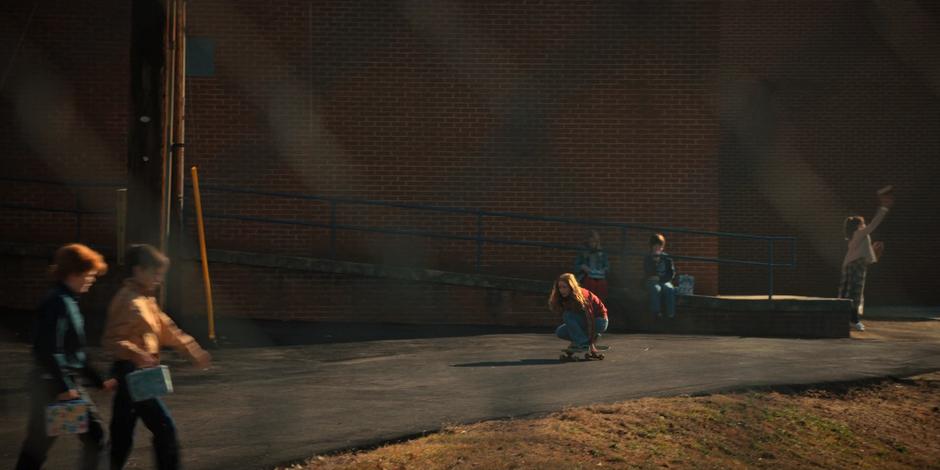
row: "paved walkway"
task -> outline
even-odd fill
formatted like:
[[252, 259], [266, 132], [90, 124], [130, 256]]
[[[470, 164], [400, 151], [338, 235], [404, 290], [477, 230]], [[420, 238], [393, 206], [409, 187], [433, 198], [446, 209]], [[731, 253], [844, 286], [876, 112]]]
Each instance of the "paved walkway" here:
[[[562, 342], [546, 334], [508, 334], [228, 349], [217, 350], [215, 368], [205, 372], [192, 370], [176, 360], [171, 361], [177, 393], [166, 399], [179, 426], [185, 467], [190, 470], [227, 469], [270, 469], [275, 465], [350, 446], [360, 446], [437, 429], [446, 424], [550, 412], [566, 406], [619, 401], [639, 397], [705, 393], [767, 385], [808, 384], [916, 374], [940, 369], [940, 321], [893, 322], [869, 321], [869, 330], [850, 339], [813, 340], [653, 335], [608, 335], [604, 341], [613, 347], [606, 361], [583, 363], [558, 363], [557, 354]], [[11, 468], [24, 433], [26, 399], [21, 390], [30, 354], [25, 344], [0, 342], [0, 468]], [[54, 446], [47, 468], [73, 468], [77, 458], [77, 439], [64, 438]], [[130, 468], [152, 468], [149, 435], [140, 425]], [[108, 397], [96, 393], [104, 415], [109, 415]]]

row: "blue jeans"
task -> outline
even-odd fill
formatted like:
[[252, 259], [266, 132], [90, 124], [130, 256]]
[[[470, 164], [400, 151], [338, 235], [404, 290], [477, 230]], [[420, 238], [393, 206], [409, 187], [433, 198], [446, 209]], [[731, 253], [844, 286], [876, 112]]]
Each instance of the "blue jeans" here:
[[669, 282], [662, 283], [651, 280], [647, 282], [647, 287], [649, 299], [650, 312], [655, 315], [659, 315], [661, 311], [661, 304], [665, 303], [666, 315], [671, 318], [675, 316], [676, 312], [676, 288]]
[[123, 469], [133, 447], [134, 427], [139, 418], [153, 434], [153, 448], [156, 454], [157, 468], [161, 470], [177, 470], [180, 466], [180, 455], [175, 424], [164, 403], [158, 398], [135, 402], [131, 400], [126, 381], [126, 375], [135, 370], [134, 365], [126, 361], [118, 361], [114, 367], [115, 376], [119, 382], [119, 387], [114, 397], [112, 419], [110, 428], [112, 441], [111, 452], [111, 470]]
[[[566, 311], [563, 314], [564, 324], [560, 325], [556, 330], [556, 336], [562, 339], [567, 340], [579, 347], [587, 347], [590, 342], [588, 336], [585, 314]], [[608, 328], [608, 318], [595, 318], [595, 339]]]

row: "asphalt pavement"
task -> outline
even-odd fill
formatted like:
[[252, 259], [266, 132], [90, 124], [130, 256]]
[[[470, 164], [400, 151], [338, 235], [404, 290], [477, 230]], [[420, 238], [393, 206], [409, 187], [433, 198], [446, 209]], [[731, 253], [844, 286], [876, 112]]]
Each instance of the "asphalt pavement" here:
[[[173, 355], [168, 354], [176, 391], [165, 399], [178, 425], [185, 468], [192, 470], [227, 469], [267, 469], [321, 453], [376, 444], [435, 431], [446, 425], [492, 419], [539, 415], [571, 406], [616, 402], [641, 397], [712, 393], [744, 389], [848, 382], [884, 377], [903, 377], [940, 370], [940, 321], [868, 321], [869, 330], [847, 339], [816, 340], [705, 336], [609, 334], [602, 341], [612, 347], [604, 361], [564, 363], [557, 360], [564, 343], [550, 334], [529, 332], [403, 337], [329, 342], [322, 331], [309, 331], [310, 344], [303, 344], [304, 332], [293, 330], [295, 340], [283, 345], [270, 344], [234, 345], [214, 350], [215, 363], [209, 371], [195, 370]], [[9, 340], [0, 343], [0, 468], [12, 468], [25, 431], [27, 398], [23, 382], [31, 362], [27, 344]], [[53, 447], [47, 469], [74, 468], [78, 458], [78, 440], [66, 435]], [[154, 468], [149, 434], [141, 423], [137, 429], [135, 448], [128, 468]], [[95, 391], [94, 396], [106, 420], [110, 415], [110, 396]]]

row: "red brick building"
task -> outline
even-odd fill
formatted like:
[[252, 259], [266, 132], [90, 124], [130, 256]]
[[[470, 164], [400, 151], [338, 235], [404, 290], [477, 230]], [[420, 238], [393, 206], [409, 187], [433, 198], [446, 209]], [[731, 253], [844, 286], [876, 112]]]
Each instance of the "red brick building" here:
[[[939, 205], [931, 184], [938, 175], [940, 144], [940, 10], [931, 1], [907, 2], [904, 7], [865, 1], [551, 1], [509, 2], [431, 1], [191, 0], [188, 35], [209, 48], [210, 72], [187, 79], [187, 163], [197, 164], [204, 185], [713, 231], [796, 236], [797, 268], [775, 271], [777, 293], [834, 296], [844, 247], [841, 224], [845, 215], [874, 213], [874, 190], [887, 183], [898, 185], [898, 204], [876, 236], [887, 241], [886, 257], [870, 274], [870, 303], [937, 304], [940, 300], [932, 275]], [[127, 169], [130, 1], [59, 1], [0, 5], [0, 63], [4, 71], [0, 100], [0, 169], [7, 178], [124, 183]], [[545, 321], [542, 295], [228, 264], [213, 266], [214, 290], [221, 315], [308, 319], [529, 324]], [[74, 240], [113, 246], [112, 186], [72, 188], [4, 180], [1, 242], [56, 243]], [[336, 249], [339, 259], [469, 272], [477, 256], [475, 241], [339, 231]], [[310, 257], [329, 257], [329, 232], [323, 228], [210, 218], [207, 227], [210, 248]], [[479, 222], [473, 214], [442, 214], [374, 206], [338, 205], [335, 219], [342, 224], [475, 236]], [[327, 223], [331, 206], [321, 201], [207, 191], [203, 203], [211, 214]], [[572, 267], [573, 253], [534, 247], [487, 244], [482, 253], [483, 272], [544, 280]], [[680, 261], [680, 270], [695, 274], [699, 293], [766, 293], [766, 269]], [[585, 236], [588, 226], [486, 217], [482, 227], [487, 237], [575, 245]], [[767, 242], [667, 233], [671, 253], [689, 256], [767, 260]], [[32, 307], [42, 285], [43, 259], [3, 253], [3, 307]], [[640, 259], [615, 260], [614, 282], [630, 284]], [[77, 236], [74, 215], [11, 206], [76, 208], [88, 209]], [[191, 282], [187, 309], [201, 311], [199, 282]], [[649, 230], [629, 230], [628, 245], [641, 250]], [[622, 230], [600, 227], [609, 247], [620, 246]], [[787, 243], [775, 246], [778, 262], [789, 260]]]

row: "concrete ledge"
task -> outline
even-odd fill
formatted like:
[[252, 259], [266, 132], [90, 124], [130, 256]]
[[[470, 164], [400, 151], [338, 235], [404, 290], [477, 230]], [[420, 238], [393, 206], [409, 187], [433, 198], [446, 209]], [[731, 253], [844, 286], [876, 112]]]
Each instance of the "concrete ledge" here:
[[[551, 288], [551, 280], [537, 280], [473, 273], [460, 273], [421, 268], [401, 267], [316, 258], [226, 250], [211, 249], [206, 253], [210, 262], [248, 266], [343, 274], [423, 282], [429, 282], [483, 288], [531, 292], [548, 294]], [[6, 255], [48, 259], [61, 244], [22, 243], [18, 242], [0, 242], [0, 254]], [[110, 258], [115, 253], [112, 246], [91, 246]], [[186, 261], [198, 262], [199, 256], [185, 256]]]
[[548, 294], [551, 288], [551, 281], [546, 281], [470, 273], [459, 273], [428, 269], [390, 266], [315, 258], [267, 254], [222, 250], [208, 250], [207, 256], [210, 262], [260, 267], [277, 268], [385, 278], [421, 282], [429, 282], [480, 288], [521, 291]]
[[629, 330], [660, 333], [722, 335], [800, 338], [849, 338], [849, 322], [851, 310], [851, 300], [793, 296], [777, 296], [771, 301], [765, 296], [679, 296], [676, 318], [655, 317], [649, 313], [645, 302], [633, 302], [632, 308], [627, 307], [628, 315], [623, 319], [625, 327]]
[[809, 297], [790, 295], [783, 295], [773, 296], [772, 300], [765, 295], [755, 296], [708, 296], [692, 295], [692, 296], [678, 296], [678, 306], [690, 308], [747, 312], [763, 312], [767, 311], [786, 312], [818, 312], [839, 311], [850, 312], [852, 307], [852, 301], [847, 299]]
[[[649, 314], [643, 290], [613, 288], [607, 301], [614, 331], [637, 331], [663, 333], [816, 338], [844, 338], [849, 336], [849, 323], [851, 304], [849, 300], [781, 295], [769, 300], [764, 296], [680, 296], [678, 300], [678, 314], [676, 319], [658, 319]], [[499, 291], [547, 295], [551, 287], [551, 280], [537, 280], [470, 273], [459, 273], [427, 269], [389, 266], [315, 258], [223, 250], [209, 250], [208, 259], [213, 263], [276, 269], [329, 273], [359, 277], [379, 278], [479, 288], [486, 297], [486, 308], [495, 311], [511, 307], [511, 297], [489, 295]], [[2, 242], [0, 246], [0, 253], [15, 256], [47, 258], [55, 249], [55, 245]], [[494, 324], [504, 324], [511, 317], [496, 315], [486, 320]], [[107, 254], [113, 251], [108, 247], [95, 247]], [[187, 261], [195, 262], [198, 257], [187, 257]], [[390, 317], [387, 321], [402, 321]], [[370, 312], [377, 306], [368, 306]], [[540, 296], [539, 311], [543, 304]], [[531, 300], [526, 300], [527, 309]]]

